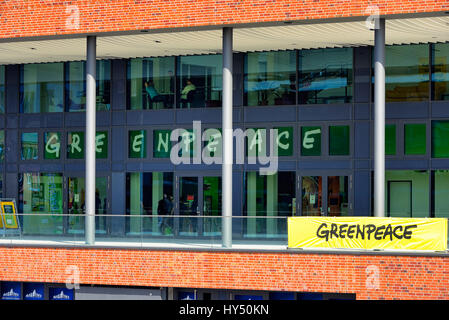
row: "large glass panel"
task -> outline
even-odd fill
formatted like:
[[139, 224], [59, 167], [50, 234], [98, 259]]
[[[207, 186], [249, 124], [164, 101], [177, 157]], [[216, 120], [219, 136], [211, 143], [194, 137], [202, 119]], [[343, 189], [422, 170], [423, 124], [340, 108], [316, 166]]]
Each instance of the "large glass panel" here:
[[178, 85], [179, 91], [178, 107], [183, 108], [210, 107], [221, 107], [222, 93], [222, 55], [203, 55], [201, 56], [184, 56], [178, 57]]
[[422, 155], [426, 154], [426, 124], [404, 124], [404, 146], [405, 150], [404, 151], [405, 155]]
[[350, 155], [350, 126], [329, 126], [329, 155], [333, 156]]
[[435, 217], [440, 218], [449, 218], [449, 170], [437, 170], [433, 172], [434, 176], [434, 184], [433, 188], [432, 193], [434, 197], [434, 211]]
[[128, 225], [126, 226], [128, 234], [133, 235], [173, 235], [173, 218], [167, 217], [158, 217], [158, 215], [173, 215], [174, 205], [173, 173], [169, 172], [149, 172], [141, 173], [137, 172], [135, 173], [127, 173], [126, 182], [126, 214], [131, 216], [127, 221]]
[[63, 233], [63, 219], [61, 215], [63, 210], [62, 183], [62, 174], [58, 173], [24, 173], [19, 175], [19, 212], [26, 214], [37, 214], [35, 215], [26, 215], [22, 217], [22, 230], [24, 234], [33, 234], [40, 235], [45, 234], [54, 235]]
[[64, 63], [47, 63], [45, 64], [29, 64], [21, 65], [20, 107], [21, 113], [57, 112], [64, 112]]
[[38, 158], [38, 133], [36, 132], [29, 132], [25, 133], [21, 133], [21, 160], [37, 160]]
[[432, 121], [432, 158], [449, 158], [449, 121]]
[[45, 146], [44, 153], [44, 159], [60, 159], [61, 141], [59, 132], [45, 132], [44, 135], [44, 142]]
[[303, 50], [299, 51], [299, 104], [317, 104], [340, 103], [347, 103], [352, 101], [353, 91], [353, 78], [352, 74], [353, 66], [353, 52], [352, 48], [334, 48], [330, 49], [325, 49]]
[[308, 126], [306, 127], [301, 127], [301, 156], [321, 156], [321, 126]]
[[425, 170], [387, 170], [385, 174], [385, 186], [386, 198], [385, 209], [388, 216], [395, 217], [430, 217], [429, 182], [429, 172]]
[[[70, 215], [67, 220], [67, 229], [68, 233], [84, 233], [85, 221], [83, 214], [85, 214], [85, 177], [70, 177], [67, 179], [68, 183], [68, 214]], [[107, 200], [108, 196], [107, 183], [107, 177], [96, 177], [95, 202], [95, 226], [97, 234], [105, 234], [107, 231], [107, 223], [105, 215], [108, 214], [108, 204]]]
[[[198, 200], [198, 177], [179, 177], [179, 215], [183, 216], [197, 216], [200, 212]], [[198, 219], [194, 217], [182, 217], [180, 223], [180, 235], [193, 235], [197, 234], [198, 230]]]
[[277, 105], [296, 105], [296, 51], [276, 51], [274, 52], [259, 52], [247, 53], [245, 56], [245, 61], [244, 104], [250, 106]]
[[302, 182], [302, 216], [322, 216], [322, 176], [305, 176], [301, 178]]
[[386, 124], [385, 127], [385, 155], [396, 155], [396, 125], [392, 124]]
[[440, 43], [432, 45], [433, 63], [432, 70], [433, 92], [432, 99], [437, 100], [449, 100], [449, 43]]
[[386, 77], [386, 82], [385, 93], [387, 102], [404, 101], [421, 101], [429, 99], [429, 49], [428, 45], [402, 45], [400, 46], [386, 46], [386, 53], [385, 69]]
[[129, 131], [129, 135], [128, 156], [130, 158], [146, 158], [146, 130], [131, 130], [133, 131]]
[[212, 217], [216, 216], [218, 218], [204, 218], [204, 225], [203, 234], [207, 236], [216, 236], [221, 234], [221, 227], [222, 201], [222, 184], [221, 177], [203, 177], [203, 215], [207, 217]]
[[349, 216], [349, 201], [348, 197], [349, 195], [348, 191], [349, 189], [348, 176], [328, 176], [328, 216]]
[[[86, 63], [83, 61], [78, 61], [76, 62], [68, 62], [66, 69], [67, 93], [67, 111], [72, 112], [81, 111], [85, 111], [86, 99]], [[110, 89], [111, 69], [111, 64], [110, 60], [98, 60], [96, 63], [96, 105], [97, 111], [106, 110], [110, 110], [110, 97], [111, 93]]]
[[269, 238], [282, 237], [286, 235], [286, 219], [280, 217], [293, 216], [296, 212], [295, 172], [278, 172], [272, 175], [261, 175], [257, 172], [246, 172], [244, 176], [245, 182], [244, 215], [248, 217], [244, 221], [244, 236], [249, 237], [267, 237]]
[[173, 108], [174, 104], [175, 84], [175, 78], [174, 74], [175, 64], [175, 57], [162, 57], [160, 58], [138, 58], [129, 60], [127, 73], [128, 81], [128, 109], [135, 110]]
[[0, 113], [4, 113], [5, 111], [6, 100], [5, 95], [5, 66], [1, 66], [0, 64]]

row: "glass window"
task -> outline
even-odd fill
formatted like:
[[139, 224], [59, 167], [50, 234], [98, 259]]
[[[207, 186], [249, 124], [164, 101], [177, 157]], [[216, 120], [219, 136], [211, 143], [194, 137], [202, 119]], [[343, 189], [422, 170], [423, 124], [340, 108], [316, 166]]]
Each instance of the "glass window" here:
[[38, 133], [36, 132], [29, 132], [25, 133], [21, 133], [21, 160], [37, 160], [38, 158]]
[[385, 127], [385, 154], [388, 155], [396, 155], [396, 125], [392, 124], [386, 124]]
[[432, 193], [434, 197], [434, 211], [435, 217], [440, 218], [449, 218], [449, 170], [437, 170], [432, 172], [434, 176], [433, 182], [434, 182]]
[[0, 161], [2, 161], [4, 160], [5, 150], [5, 132], [4, 130], [0, 130]]
[[168, 158], [170, 157], [171, 145], [170, 134], [171, 136], [171, 130], [154, 130], [153, 133], [153, 157], [156, 158]]
[[80, 131], [82, 132], [69, 132], [67, 135], [67, 158], [70, 159], [83, 159], [84, 157], [85, 136], [85, 132]]
[[432, 158], [449, 158], [449, 121], [432, 121]]
[[5, 111], [6, 100], [5, 95], [5, 66], [0, 65], [0, 113], [4, 113]]
[[387, 216], [394, 217], [430, 217], [429, 184], [429, 172], [424, 170], [387, 170], [385, 174], [385, 178], [386, 204], [385, 202]]
[[132, 130], [134, 131], [129, 131], [129, 144], [128, 157], [131, 158], [146, 158], [146, 130]]
[[141, 173], [137, 172], [135, 173], [127, 173], [126, 184], [126, 213], [131, 216], [127, 222], [127, 231], [131, 234], [138, 234], [142, 232], [152, 235], [156, 234], [172, 235], [173, 227], [173, 218], [166, 218], [151, 217], [159, 215], [173, 215], [174, 205], [173, 173], [169, 172], [149, 172]]
[[184, 56], [178, 57], [178, 90], [179, 94], [178, 105], [179, 108], [215, 107], [221, 107], [222, 95], [222, 55], [202, 55], [200, 56]]
[[437, 100], [449, 100], [449, 43], [439, 43], [432, 45], [433, 62], [432, 71], [433, 91], [433, 95], [432, 99]]
[[24, 173], [19, 175], [19, 211], [26, 214], [37, 213], [42, 215], [26, 215], [22, 217], [22, 230], [24, 234], [35, 234], [39, 235], [46, 234], [63, 234], [63, 216], [53, 216], [57, 214], [62, 214], [63, 207], [62, 186], [62, 174], [58, 173]]
[[302, 216], [322, 216], [322, 188], [323, 188], [321, 176], [303, 176], [302, 179]]
[[175, 84], [175, 77], [174, 73], [175, 67], [175, 57], [162, 57], [160, 58], [143, 58], [129, 59], [127, 73], [129, 91], [128, 96], [128, 109], [135, 110], [173, 108], [174, 104]]
[[385, 69], [386, 78], [385, 93], [387, 102], [404, 101], [421, 101], [429, 99], [429, 49], [428, 45], [402, 45], [400, 46], [386, 46]]
[[349, 181], [348, 176], [328, 176], [328, 199], [327, 203], [328, 207], [328, 216], [349, 216], [349, 198], [348, 200], [349, 192], [348, 194], [349, 186]]
[[29, 64], [21, 65], [20, 107], [21, 113], [57, 112], [63, 112], [64, 98], [64, 63], [46, 63], [44, 64]]
[[244, 232], [245, 236], [250, 237], [260, 236], [267, 237], [280, 237], [285, 236], [287, 232], [286, 225], [286, 219], [280, 218], [270, 218], [268, 217], [291, 216], [296, 213], [296, 209], [295, 172], [282, 172], [280, 171], [272, 175], [261, 175], [257, 172], [246, 172], [244, 176], [245, 191], [244, 206], [244, 215], [249, 216], [260, 216], [263, 218], [250, 218], [244, 219]]
[[404, 146], [405, 150], [404, 151], [405, 155], [422, 155], [426, 153], [426, 124], [404, 124]]
[[203, 215], [210, 218], [204, 218], [204, 235], [208, 236], [221, 235], [221, 225], [222, 221], [221, 217], [222, 213], [222, 182], [221, 177], [211, 177], [213, 176], [206, 177], [206, 175], [203, 179], [203, 209], [204, 207]]
[[[78, 61], [76, 62], [68, 62], [66, 69], [67, 93], [67, 111], [72, 112], [81, 111], [85, 111], [86, 103], [86, 61]], [[98, 111], [105, 110], [110, 110], [110, 97], [111, 93], [110, 89], [111, 69], [111, 65], [110, 60], [97, 60], [96, 65], [96, 107]]]
[[333, 156], [350, 155], [350, 126], [329, 126], [329, 155]]
[[44, 151], [44, 159], [60, 159], [61, 142], [60, 133], [58, 132], [45, 132], [44, 135], [45, 150]]
[[353, 78], [352, 74], [353, 64], [353, 52], [352, 48], [334, 48], [330, 49], [325, 49], [303, 50], [299, 51], [299, 104], [317, 104], [340, 103], [347, 103], [352, 101], [353, 89]]
[[96, 158], [100, 159], [104, 159], [108, 158], [108, 131], [99, 131], [97, 132], [96, 133]]
[[245, 61], [244, 104], [250, 106], [277, 105], [296, 105], [296, 51], [276, 51], [274, 52], [259, 52], [247, 53], [245, 56]]
[[277, 130], [277, 139], [276, 143], [278, 147], [278, 156], [293, 156], [293, 147], [294, 143], [293, 134], [293, 128], [291, 127], [278, 127]]
[[308, 126], [306, 127], [301, 127], [301, 156], [321, 156], [321, 126]]

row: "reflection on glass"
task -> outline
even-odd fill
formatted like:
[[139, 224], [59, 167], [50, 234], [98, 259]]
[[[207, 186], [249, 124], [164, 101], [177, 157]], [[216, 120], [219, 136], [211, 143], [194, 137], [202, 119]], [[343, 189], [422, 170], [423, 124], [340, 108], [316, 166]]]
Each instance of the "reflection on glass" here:
[[174, 70], [175, 68], [175, 57], [161, 57], [159, 58], [142, 58], [130, 59], [128, 62], [128, 69], [127, 73], [128, 81], [128, 109], [132, 110], [173, 108], [174, 104], [175, 82]]
[[299, 51], [299, 104], [317, 104], [340, 103], [347, 103], [352, 101], [353, 89], [353, 79], [352, 75], [353, 65], [353, 52], [352, 48], [334, 48], [330, 49], [325, 49], [303, 50]]
[[24, 173], [19, 175], [19, 211], [28, 214], [32, 213], [47, 214], [40, 216], [27, 215], [22, 217], [22, 230], [24, 234], [50, 234], [48, 235], [62, 234], [64, 230], [62, 216], [49, 216], [52, 215], [62, 214], [62, 205], [63, 201], [62, 190], [62, 174], [58, 173]]
[[46, 63], [44, 64], [27, 64], [21, 65], [20, 105], [21, 113], [57, 112], [64, 112], [64, 98], [64, 63]]
[[4, 113], [5, 111], [6, 98], [5, 97], [5, 66], [0, 65], [0, 113]]
[[348, 216], [349, 203], [348, 198], [348, 176], [328, 176], [328, 216]]
[[37, 160], [38, 158], [38, 133], [36, 132], [29, 132], [25, 133], [21, 133], [21, 160]]
[[322, 176], [303, 176], [302, 179], [302, 216], [320, 216], [323, 214], [322, 207]]
[[386, 102], [405, 101], [423, 101], [429, 99], [429, 49], [428, 45], [403, 45], [399, 46], [386, 46], [385, 69], [386, 82], [385, 86]]
[[[222, 211], [222, 184], [221, 177], [203, 177], [203, 216], [214, 216], [221, 217]], [[208, 236], [219, 235], [221, 234], [221, 218], [204, 218], [204, 225], [203, 234]]]
[[449, 158], [449, 121], [432, 121], [432, 158]]
[[245, 72], [244, 93], [245, 105], [252, 106], [275, 105], [292, 105], [296, 104], [296, 51], [279, 51], [277, 52], [259, 52], [247, 53], [245, 56]]
[[126, 184], [126, 214], [132, 216], [128, 220], [127, 231], [130, 235], [173, 235], [173, 218], [167, 217], [158, 217], [158, 215], [174, 215], [173, 173], [169, 172], [151, 172], [137, 173], [127, 173]]
[[433, 57], [432, 76], [433, 87], [432, 98], [434, 100], [449, 100], [449, 43], [440, 43], [436, 44], [432, 44], [432, 53]]
[[434, 212], [436, 218], [449, 218], [449, 170], [438, 170], [431, 172], [434, 176], [433, 182], [434, 182], [432, 193], [434, 198]]
[[424, 170], [387, 170], [385, 174], [386, 208], [387, 215], [393, 217], [430, 217], [429, 180], [429, 172]]
[[[198, 201], [198, 177], [179, 177], [179, 215], [196, 216], [200, 213]], [[197, 234], [198, 225], [198, 219], [193, 217], [185, 217], [181, 218], [180, 225], [180, 235], [190, 235]]]
[[178, 76], [177, 80], [178, 88], [178, 108], [184, 108], [213, 107], [221, 107], [222, 93], [222, 55], [203, 55], [201, 56], [184, 56], [178, 57]]
[[[85, 111], [86, 99], [86, 64], [83, 60], [78, 62], [68, 62], [66, 68], [67, 94], [67, 111], [72, 112], [81, 111]], [[110, 60], [98, 60], [96, 63], [96, 105], [97, 111], [106, 110], [110, 110], [110, 93], [111, 65]]]
[[[295, 172], [278, 172], [272, 175], [260, 175], [259, 172], [246, 172], [244, 176], [245, 182], [244, 214], [249, 218], [244, 219], [244, 236], [249, 237], [255, 237], [259, 236], [268, 237], [280, 237], [286, 233], [286, 219], [278, 218], [274, 218], [280, 216], [293, 216], [296, 212], [295, 179]], [[274, 217], [272, 218], [250, 218], [255, 216], [266, 217]]]

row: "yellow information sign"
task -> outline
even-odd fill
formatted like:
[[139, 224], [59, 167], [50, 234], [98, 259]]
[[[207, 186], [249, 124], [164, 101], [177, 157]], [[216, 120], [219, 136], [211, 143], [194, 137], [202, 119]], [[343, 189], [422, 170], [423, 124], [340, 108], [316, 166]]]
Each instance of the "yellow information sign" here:
[[4, 221], [5, 228], [10, 229], [16, 229], [18, 228], [18, 224], [16, 214], [15, 202], [9, 201], [0, 201], [0, 206], [2, 217], [3, 223]]
[[421, 250], [443, 251], [447, 250], [447, 219], [441, 218], [387, 218], [365, 217], [288, 217], [288, 248], [331, 248], [354, 249]]

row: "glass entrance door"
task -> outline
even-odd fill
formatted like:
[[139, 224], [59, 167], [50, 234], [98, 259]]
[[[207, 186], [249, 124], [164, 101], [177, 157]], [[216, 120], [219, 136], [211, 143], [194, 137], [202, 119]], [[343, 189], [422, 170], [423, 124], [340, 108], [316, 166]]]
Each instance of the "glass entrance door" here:
[[181, 236], [217, 236], [221, 235], [221, 210], [222, 206], [221, 199], [221, 177], [215, 174], [209, 176], [189, 174], [185, 175], [181, 174], [176, 177], [176, 215], [180, 215], [177, 222], [177, 233]]
[[[84, 212], [85, 214], [85, 177], [75, 177], [67, 177], [67, 205], [66, 210], [68, 214], [66, 225], [66, 232], [71, 234], [84, 233], [85, 225]], [[96, 177], [95, 202], [95, 212], [96, 218], [95, 220], [96, 234], [106, 234], [108, 231], [107, 218], [103, 215], [108, 214], [109, 205], [108, 198], [108, 177]]]

